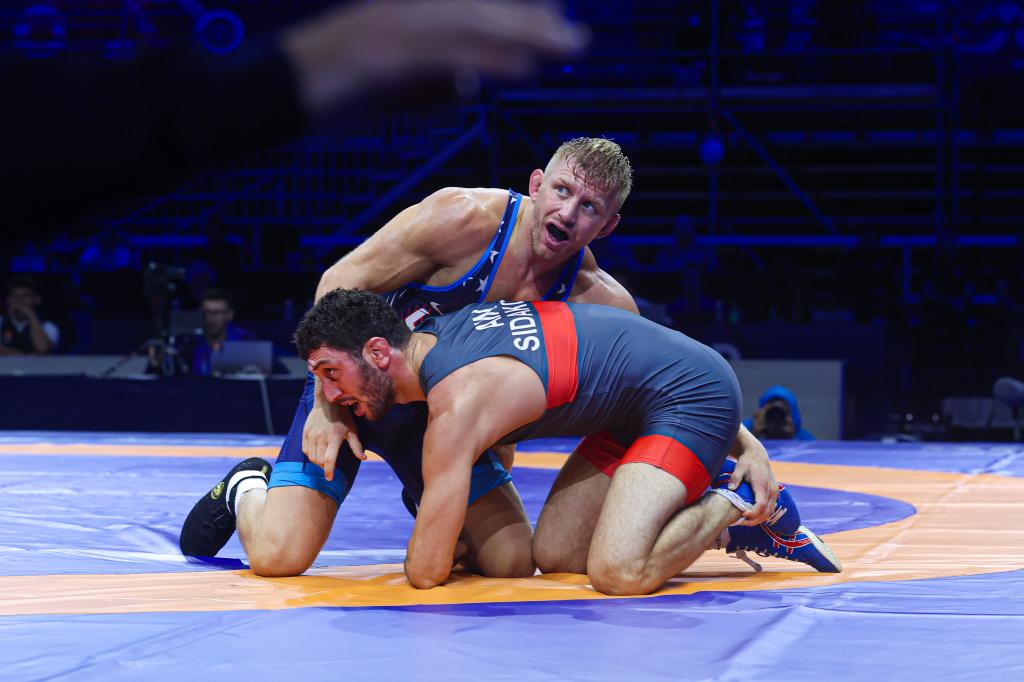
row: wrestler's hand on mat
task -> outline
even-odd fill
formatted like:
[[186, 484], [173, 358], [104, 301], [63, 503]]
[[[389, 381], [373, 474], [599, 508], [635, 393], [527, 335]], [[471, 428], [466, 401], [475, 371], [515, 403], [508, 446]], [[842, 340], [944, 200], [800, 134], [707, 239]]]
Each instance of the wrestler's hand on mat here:
[[569, 21], [550, 4], [509, 0], [381, 0], [345, 5], [293, 27], [284, 33], [281, 44], [297, 73], [300, 93], [307, 110], [314, 118], [323, 119], [356, 103], [363, 109], [398, 97], [472, 95], [477, 91], [479, 75], [503, 78], [522, 78], [533, 74], [540, 59], [578, 55], [590, 39], [586, 28]]
[[333, 474], [336, 462], [342, 443], [348, 443], [356, 457], [365, 461], [366, 456], [358, 436], [350, 410], [344, 406], [331, 404], [318, 393], [313, 408], [307, 417], [303, 430], [303, 451], [311, 461], [324, 469], [326, 480], [333, 480]]
[[468, 545], [465, 541], [461, 539], [457, 541], [453, 557], [453, 565], [452, 570], [465, 569], [464, 562], [467, 558], [468, 550]]

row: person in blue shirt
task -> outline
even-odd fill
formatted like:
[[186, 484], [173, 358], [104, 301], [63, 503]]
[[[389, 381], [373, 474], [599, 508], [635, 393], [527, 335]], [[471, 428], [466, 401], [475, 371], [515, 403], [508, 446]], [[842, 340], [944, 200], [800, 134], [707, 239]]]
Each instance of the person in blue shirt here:
[[211, 354], [222, 349], [225, 341], [245, 340], [252, 339], [251, 334], [233, 323], [235, 312], [233, 307], [231, 294], [225, 289], [215, 287], [206, 290], [202, 295], [201, 308], [203, 315], [203, 335], [197, 335], [190, 368], [192, 374], [205, 376], [210, 374], [211, 362]]

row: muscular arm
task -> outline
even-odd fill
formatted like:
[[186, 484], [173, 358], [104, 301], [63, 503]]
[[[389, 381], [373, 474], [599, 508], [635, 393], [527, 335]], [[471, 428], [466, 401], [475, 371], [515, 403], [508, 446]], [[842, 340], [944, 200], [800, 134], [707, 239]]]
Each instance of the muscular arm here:
[[[407, 552], [405, 571], [410, 583], [417, 588], [426, 589], [442, 584], [450, 574], [459, 535], [464, 525], [473, 462], [486, 447], [520, 426], [536, 419], [543, 413], [546, 402], [543, 386], [538, 376], [524, 364], [507, 357], [496, 357], [482, 360], [463, 367], [437, 384], [428, 396], [430, 419], [424, 440], [423, 463], [424, 491]], [[496, 384], [501, 386], [502, 403], [498, 404], [494, 400]]]
[[[434, 193], [418, 204], [408, 207], [378, 230], [375, 234], [323, 273], [316, 294], [316, 299], [337, 288], [356, 288], [382, 293], [414, 281], [425, 281], [436, 272], [482, 250], [493, 232], [494, 221], [489, 214], [485, 197], [477, 191], [459, 188], [445, 188]], [[315, 378], [314, 405], [303, 427], [303, 450], [312, 461], [323, 464], [330, 481], [340, 444], [349, 437], [350, 429], [342, 423], [346, 416], [338, 413], [348, 408], [325, 404], [319, 378]], [[358, 439], [351, 445], [357, 453]]]
[[483, 196], [473, 190], [458, 188], [446, 188], [436, 192], [420, 202], [403, 210], [368, 239], [323, 273], [316, 294], [316, 299], [336, 288], [356, 288], [382, 293], [411, 282], [424, 281], [443, 268], [456, 265], [465, 258], [480, 252], [493, 234], [494, 220]]

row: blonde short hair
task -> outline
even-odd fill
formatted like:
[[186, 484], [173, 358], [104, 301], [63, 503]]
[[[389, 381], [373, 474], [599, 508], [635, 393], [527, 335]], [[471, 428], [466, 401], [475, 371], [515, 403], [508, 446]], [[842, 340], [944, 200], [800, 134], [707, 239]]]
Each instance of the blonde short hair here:
[[615, 194], [620, 209], [632, 189], [632, 169], [629, 161], [618, 144], [611, 140], [603, 138], [578, 137], [565, 142], [556, 150], [547, 165], [545, 173], [549, 172], [555, 164], [569, 159], [573, 161], [573, 171], [575, 175], [584, 174], [588, 183]]

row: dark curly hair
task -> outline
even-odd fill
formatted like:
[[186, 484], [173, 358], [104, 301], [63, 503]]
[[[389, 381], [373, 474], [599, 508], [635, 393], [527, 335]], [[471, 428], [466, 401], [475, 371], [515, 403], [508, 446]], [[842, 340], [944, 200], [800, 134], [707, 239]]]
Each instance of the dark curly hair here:
[[300, 356], [306, 360], [317, 347], [328, 346], [358, 357], [366, 341], [373, 337], [383, 337], [395, 348], [404, 349], [412, 335], [407, 326], [381, 297], [368, 291], [337, 289], [324, 295], [305, 315], [297, 327], [293, 338]]

